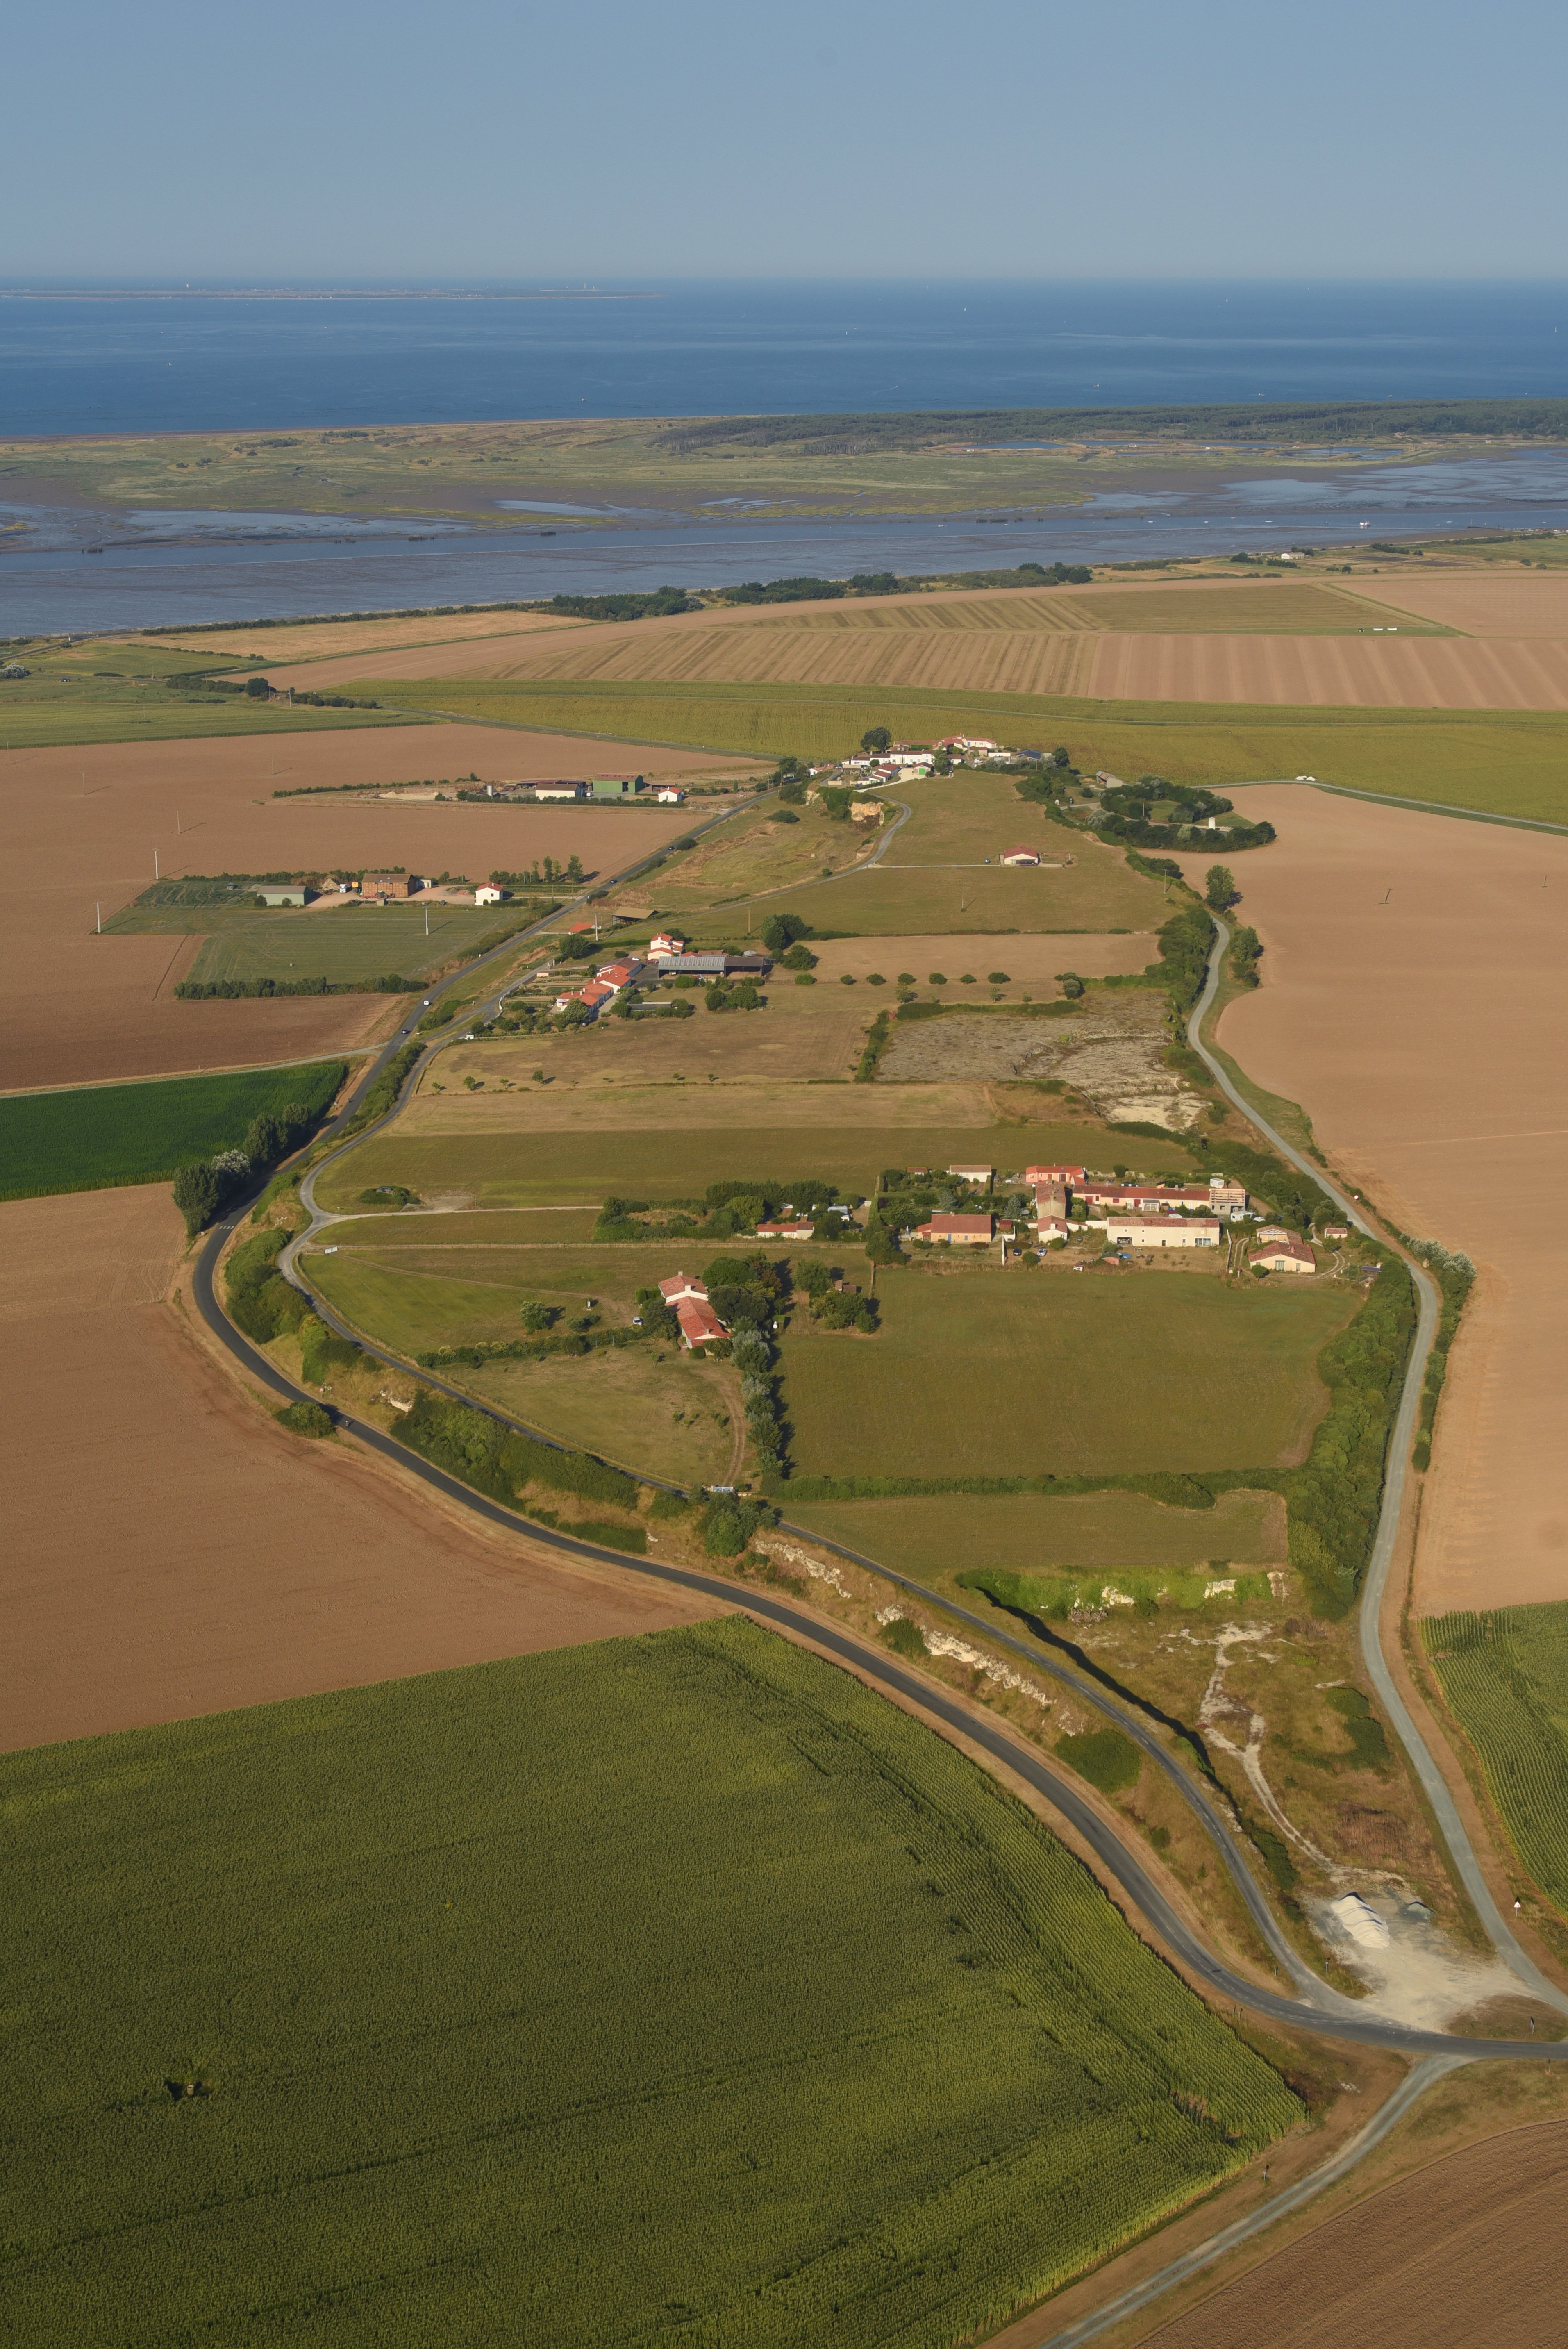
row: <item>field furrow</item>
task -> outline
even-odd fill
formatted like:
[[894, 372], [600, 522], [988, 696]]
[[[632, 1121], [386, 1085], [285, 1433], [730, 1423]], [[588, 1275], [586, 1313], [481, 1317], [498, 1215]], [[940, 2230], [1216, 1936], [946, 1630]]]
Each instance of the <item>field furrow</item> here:
[[1103, 636], [1092, 646], [1089, 695], [1098, 699], [1388, 708], [1568, 709], [1568, 642], [1517, 642], [1445, 638], [1140, 636]]

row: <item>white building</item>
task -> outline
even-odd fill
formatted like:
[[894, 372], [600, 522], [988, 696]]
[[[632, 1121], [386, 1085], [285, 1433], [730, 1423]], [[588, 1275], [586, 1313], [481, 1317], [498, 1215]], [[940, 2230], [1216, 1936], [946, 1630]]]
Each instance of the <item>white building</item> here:
[[1164, 1249], [1219, 1247], [1222, 1230], [1217, 1219], [1203, 1217], [1163, 1217], [1109, 1218], [1105, 1226], [1111, 1246]]
[[502, 901], [503, 893], [500, 888], [491, 885], [482, 885], [475, 888], [474, 895], [476, 905], [482, 905], [499, 904]]

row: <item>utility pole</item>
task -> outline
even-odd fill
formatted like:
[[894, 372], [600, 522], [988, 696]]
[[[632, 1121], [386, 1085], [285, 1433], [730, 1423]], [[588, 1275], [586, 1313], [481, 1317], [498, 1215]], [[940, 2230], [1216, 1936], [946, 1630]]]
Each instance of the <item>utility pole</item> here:
[[101, 935], [101, 903], [95, 903], [97, 934]]
[[158, 853], [155, 848], [154, 854], [155, 874], [155, 881], [160, 878], [159, 861]]

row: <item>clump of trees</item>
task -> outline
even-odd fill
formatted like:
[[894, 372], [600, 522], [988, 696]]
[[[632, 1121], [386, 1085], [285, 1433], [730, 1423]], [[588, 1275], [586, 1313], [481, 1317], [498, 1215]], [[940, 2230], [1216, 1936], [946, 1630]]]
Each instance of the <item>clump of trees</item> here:
[[289, 1155], [307, 1138], [315, 1119], [308, 1106], [294, 1102], [275, 1113], [263, 1112], [252, 1121], [241, 1146], [219, 1152], [207, 1160], [189, 1164], [177, 1170], [173, 1184], [173, 1201], [184, 1216], [188, 1237], [194, 1237], [246, 1186], [253, 1172]]
[[1222, 914], [1240, 900], [1240, 893], [1235, 885], [1233, 874], [1228, 867], [1216, 864], [1209, 868], [1205, 877], [1205, 902], [1214, 912]]

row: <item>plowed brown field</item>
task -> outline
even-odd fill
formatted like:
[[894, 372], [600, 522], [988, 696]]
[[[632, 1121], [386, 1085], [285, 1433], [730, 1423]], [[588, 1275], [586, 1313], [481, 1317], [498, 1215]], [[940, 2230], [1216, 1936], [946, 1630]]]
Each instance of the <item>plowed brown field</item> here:
[[292, 1438], [255, 1409], [161, 1297], [183, 1246], [180, 1221], [162, 1186], [0, 1206], [0, 1243], [7, 1268], [0, 1409], [13, 1461], [0, 1578], [0, 1747], [19, 1748], [657, 1627], [719, 1610], [593, 1568], [555, 1563], [525, 1541], [459, 1522], [346, 1446]]
[[1404, 573], [1376, 583], [1357, 579], [1357, 593], [1379, 604], [1480, 636], [1519, 638], [1551, 637], [1568, 640], [1568, 573], [1558, 571], [1439, 574], [1425, 577]]
[[0, 752], [0, 810], [7, 845], [5, 919], [0, 934], [0, 979], [7, 1011], [0, 1037], [0, 1091], [289, 1059], [361, 1042], [390, 1011], [386, 1000], [366, 996], [183, 1004], [170, 991], [192, 948], [181, 936], [96, 936], [95, 904], [107, 920], [152, 880], [155, 850], [164, 874], [396, 865], [481, 874], [578, 853], [587, 868], [616, 869], [677, 833], [691, 817], [680, 810], [603, 811], [271, 797], [273, 789], [479, 772], [484, 778], [593, 774], [636, 764], [651, 774], [744, 767], [683, 752], [468, 725], [287, 736], [269, 742], [240, 738]]
[[1568, 709], [1568, 643], [1487, 641], [1461, 637], [1118, 636], [1095, 638], [1088, 694], [1095, 698], [1226, 703], [1464, 709]]
[[1568, 1309], [1568, 1226], [1560, 1211], [1568, 1180], [1568, 1126], [1559, 1082], [1568, 1058], [1568, 993], [1562, 981], [1568, 935], [1568, 841], [1280, 787], [1244, 792], [1246, 812], [1272, 819], [1281, 836], [1266, 856], [1247, 861], [1241, 912], [1265, 941], [1262, 987], [1224, 1011], [1219, 1039], [1254, 1081], [1305, 1106], [1323, 1149], [1405, 1230], [1469, 1252], [1481, 1271], [1450, 1360], [1420, 1528], [1415, 1599], [1421, 1613], [1568, 1599], [1568, 1454], [1562, 1439], [1561, 1364]]
[[1145, 2349], [1320, 2349], [1326, 2342], [1375, 2343], [1379, 2349], [1542, 2349], [1563, 2339], [1568, 2242], [1562, 2221], [1568, 2197], [1568, 2124], [1552, 2121], [1470, 2146], [1389, 2187], [1325, 2223], [1144, 2339]]

